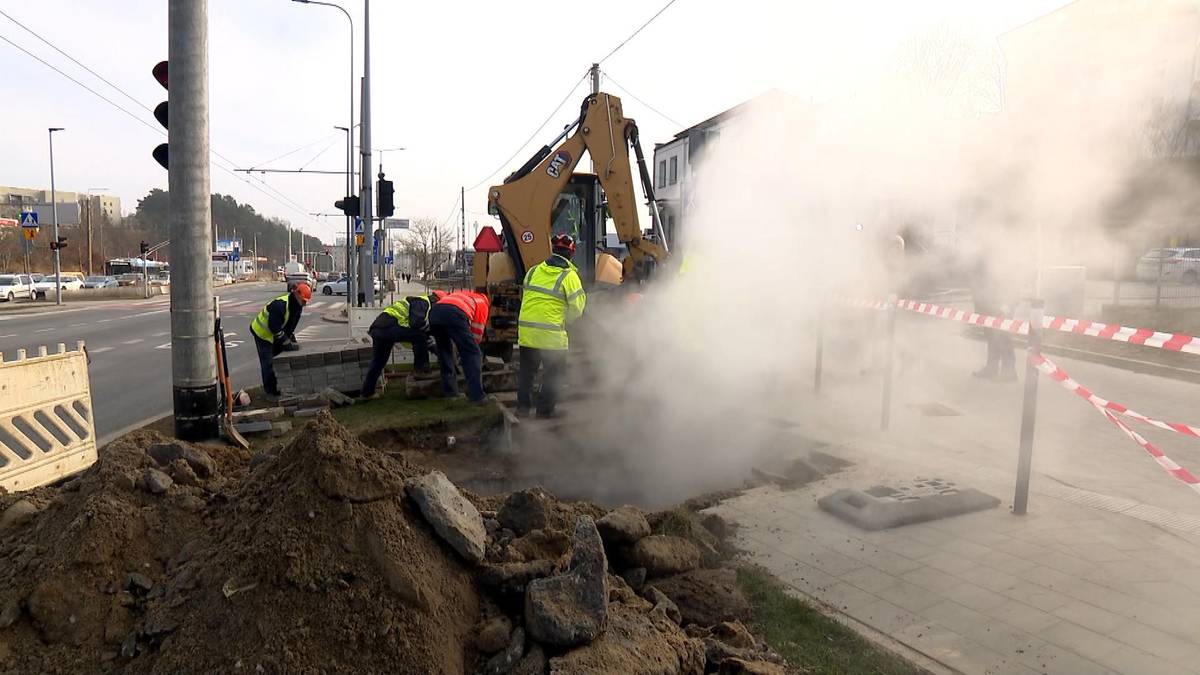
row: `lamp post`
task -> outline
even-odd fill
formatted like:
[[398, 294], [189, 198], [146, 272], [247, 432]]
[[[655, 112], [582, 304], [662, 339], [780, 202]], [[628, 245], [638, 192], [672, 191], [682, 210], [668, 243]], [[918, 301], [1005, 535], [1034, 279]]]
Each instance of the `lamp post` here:
[[[350, 78], [349, 84], [350, 88], [349, 104], [350, 110], [348, 127], [336, 127], [347, 132], [347, 196], [353, 196], [353, 158], [351, 138], [351, 129], [355, 128], [354, 119], [354, 105], [355, 89], [354, 66], [354, 27], [352, 17], [346, 9], [336, 4], [314, 0], [292, 0], [305, 4], [318, 5], [335, 8], [342, 12], [348, 20], [350, 31], [350, 50], [349, 54]], [[353, 239], [353, 231], [354, 225], [352, 217], [347, 216], [347, 241], [346, 245], [347, 257], [347, 272], [349, 279], [349, 288], [354, 286], [354, 276], [350, 263], [350, 252]], [[348, 287], [347, 298], [347, 303], [352, 304], [354, 296], [352, 292]]]
[[[87, 220], [88, 224], [87, 245], [88, 275], [93, 275], [93, 268], [92, 241], [93, 237], [92, 214], [92, 193], [95, 191], [103, 191], [111, 189], [106, 187], [93, 187], [87, 189]], [[103, 260], [102, 233], [102, 228], [96, 228], [100, 235], [99, 252]]]
[[50, 173], [51, 183], [51, 196], [53, 219], [52, 243], [53, 255], [53, 263], [55, 279], [55, 289], [56, 305], [62, 305], [60, 257], [59, 240], [59, 228], [54, 171], [53, 132], [66, 130], [63, 128], [49, 128]]

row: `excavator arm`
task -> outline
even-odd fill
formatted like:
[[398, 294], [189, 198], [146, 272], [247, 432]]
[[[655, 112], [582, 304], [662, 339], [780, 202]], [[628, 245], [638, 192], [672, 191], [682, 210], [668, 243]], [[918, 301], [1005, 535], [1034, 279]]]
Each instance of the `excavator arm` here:
[[488, 195], [489, 212], [499, 216], [510, 253], [519, 279], [528, 268], [549, 257], [555, 204], [586, 150], [591, 157], [620, 241], [625, 244], [630, 254], [625, 263], [626, 278], [643, 276], [650, 263], [665, 261], [668, 251], [658, 219], [653, 220], [660, 244], [643, 237], [639, 221], [629, 154], [630, 146], [636, 149], [642, 183], [648, 200], [654, 205], [653, 189], [638, 140], [636, 122], [624, 116], [620, 99], [616, 96], [601, 92], [587, 96], [582, 105], [579, 118], [564, 130], [564, 135], [575, 131], [555, 149], [545, 146], [501, 185], [490, 188]]

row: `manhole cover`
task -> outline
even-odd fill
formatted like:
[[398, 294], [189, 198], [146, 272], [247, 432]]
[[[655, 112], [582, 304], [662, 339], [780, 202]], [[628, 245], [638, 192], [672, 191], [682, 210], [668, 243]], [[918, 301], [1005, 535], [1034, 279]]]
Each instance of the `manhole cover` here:
[[961, 487], [952, 482], [938, 478], [918, 478], [914, 480], [873, 486], [864, 490], [841, 489], [818, 500], [820, 508], [865, 530], [877, 530], [940, 519], [999, 506], [1000, 500], [973, 488]]

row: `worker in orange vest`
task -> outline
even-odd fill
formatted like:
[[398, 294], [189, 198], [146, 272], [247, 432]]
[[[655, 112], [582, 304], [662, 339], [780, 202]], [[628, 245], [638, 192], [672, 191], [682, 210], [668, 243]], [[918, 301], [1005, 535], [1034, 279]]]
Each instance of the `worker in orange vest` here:
[[469, 400], [478, 404], [484, 400], [482, 381], [482, 351], [480, 345], [489, 313], [488, 297], [473, 291], [457, 291], [448, 294], [433, 305], [429, 315], [429, 328], [437, 348], [444, 397], [455, 397], [458, 393], [455, 370], [452, 360], [453, 347], [457, 348], [467, 386]]

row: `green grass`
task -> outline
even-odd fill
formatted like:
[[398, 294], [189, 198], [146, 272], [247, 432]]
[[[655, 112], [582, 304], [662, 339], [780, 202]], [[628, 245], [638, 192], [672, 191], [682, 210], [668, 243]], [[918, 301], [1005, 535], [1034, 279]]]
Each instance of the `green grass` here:
[[906, 674], [915, 675], [929, 672], [861, 637], [852, 630], [803, 601], [787, 594], [784, 585], [760, 567], [744, 566], [738, 569], [739, 584], [753, 607], [752, 630], [788, 661], [790, 668], [797, 672], [836, 675], [876, 674], [881, 675]]
[[500, 412], [491, 404], [476, 406], [463, 399], [405, 399], [402, 379], [396, 377], [389, 386], [387, 394], [378, 399], [332, 410], [333, 416], [342, 424], [357, 435], [384, 429], [397, 429], [420, 428], [441, 424], [451, 427], [467, 426], [481, 429], [500, 422]]

